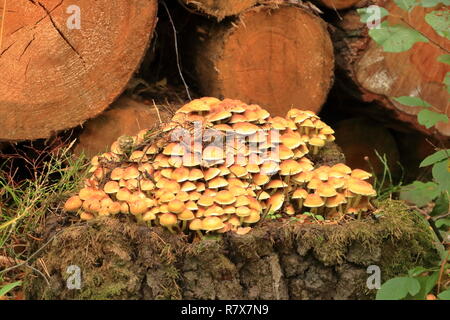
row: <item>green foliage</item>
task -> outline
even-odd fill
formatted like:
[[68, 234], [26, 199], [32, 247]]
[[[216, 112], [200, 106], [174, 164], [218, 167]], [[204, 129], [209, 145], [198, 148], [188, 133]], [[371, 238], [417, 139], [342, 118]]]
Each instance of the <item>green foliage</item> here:
[[433, 182], [426, 182], [426, 183], [418, 181], [414, 181], [413, 183], [402, 188], [400, 195], [400, 199], [407, 201], [421, 207], [432, 201], [438, 197], [440, 193], [440, 191], [437, 184]]
[[421, 287], [419, 282], [417, 279], [408, 277], [400, 277], [394, 278], [389, 280], [385, 283], [382, 286], [378, 291], [376, 297], [377, 300], [399, 300], [404, 298], [409, 295], [414, 296], [419, 292]]
[[418, 120], [419, 124], [423, 125], [428, 129], [434, 126], [439, 122], [441, 122], [448, 123], [448, 119], [447, 115], [440, 113], [435, 112], [427, 109], [424, 109], [419, 112], [418, 116]]
[[431, 105], [425, 101], [418, 97], [408, 96], [404, 96], [395, 98], [392, 99], [406, 106], [421, 107], [430, 107]]
[[441, 10], [437, 11], [433, 11], [425, 15], [425, 20], [434, 30], [437, 34], [448, 39], [450, 39], [450, 32], [449, 23], [450, 11], [448, 10]]
[[390, 25], [386, 22], [381, 22], [380, 28], [376, 28], [369, 30], [369, 34], [373, 40], [383, 47], [385, 52], [401, 52], [409, 50], [415, 43], [420, 42], [428, 42], [428, 39], [419, 32], [418, 31], [402, 25]]
[[[432, 166], [433, 181], [425, 182], [415, 181], [411, 184], [403, 187], [400, 192], [400, 198], [421, 207], [434, 201], [434, 206], [427, 220], [439, 236], [445, 239], [450, 225], [449, 211], [450, 177], [450, 149], [436, 151], [422, 161], [420, 167]], [[384, 283], [378, 292], [376, 298], [389, 300], [408, 299], [426, 299], [427, 294], [433, 291], [440, 277], [440, 272], [448, 270], [448, 254], [441, 244], [440, 251], [443, 259], [440, 265], [433, 269], [428, 269], [421, 267], [417, 267], [409, 271], [408, 276], [391, 279]], [[411, 49], [416, 42], [431, 42], [425, 36], [406, 21], [402, 21], [406, 23], [399, 25], [389, 25], [384, 21], [379, 28], [369, 29], [369, 36], [382, 47], [385, 52], [402, 52]], [[417, 116], [419, 123], [429, 129], [441, 122], [448, 123], [448, 116], [440, 112], [430, 104], [418, 97], [408, 96], [392, 97], [392, 99], [405, 106], [422, 108]], [[429, 12], [425, 16], [425, 20], [440, 37], [450, 39], [450, 12], [447, 7]], [[440, 5], [449, 6], [450, 0], [394, 0], [397, 6], [406, 11], [410, 12], [417, 6], [429, 8]], [[438, 62], [450, 65], [450, 55], [447, 50], [446, 53], [441, 55], [437, 58]], [[436, 292], [439, 299], [450, 300], [450, 290], [445, 287], [443, 292]], [[443, 82], [450, 94], [450, 72], [446, 72]], [[360, 14], [367, 20], [367, 12], [359, 10]], [[433, 45], [437, 46], [442, 49], [435, 41], [431, 41]]]
[[22, 285], [22, 281], [18, 281], [16, 282], [10, 283], [0, 288], [0, 297], [4, 296], [15, 288]]
[[440, 150], [431, 155], [427, 157], [421, 162], [420, 167], [422, 167], [429, 166], [448, 158], [450, 154], [450, 149], [446, 149], [448, 150]]

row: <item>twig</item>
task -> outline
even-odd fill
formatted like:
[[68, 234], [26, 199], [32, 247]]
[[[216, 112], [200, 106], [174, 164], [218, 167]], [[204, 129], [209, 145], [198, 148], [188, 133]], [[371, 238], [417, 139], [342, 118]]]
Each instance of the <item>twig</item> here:
[[164, 123], [163, 122], [161, 118], [159, 110], [153, 98], [152, 100], [153, 104], [155, 109], [157, 113], [157, 114], [160, 124]]
[[180, 64], [179, 53], [178, 47], [177, 32], [176, 28], [169, 10], [165, 2], [166, 1], [162, 1], [163, 6], [164, 6], [170, 20], [173, 29], [174, 37], [174, 41], [176, 57], [177, 65], [179, 74], [182, 81], [185, 87], [189, 100], [192, 100], [189, 90], [189, 88], [183, 76]]

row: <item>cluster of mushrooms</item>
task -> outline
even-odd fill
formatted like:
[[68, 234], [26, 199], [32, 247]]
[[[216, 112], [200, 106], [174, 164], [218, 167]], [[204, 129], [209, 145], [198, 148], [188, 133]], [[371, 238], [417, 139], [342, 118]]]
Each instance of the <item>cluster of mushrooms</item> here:
[[238, 100], [205, 97], [191, 102], [178, 109], [171, 121], [157, 130], [143, 130], [133, 137], [123, 136], [113, 143], [110, 151], [92, 159], [90, 172], [92, 176], [86, 179], [84, 188], [76, 195], [68, 199], [64, 207], [67, 212], [77, 212], [85, 220], [122, 213], [134, 215], [138, 221], [164, 226], [172, 232], [223, 232], [232, 231], [243, 234], [263, 217], [278, 215], [295, 216], [307, 212], [329, 219], [340, 217], [347, 213], [359, 213], [370, 209], [369, 199], [377, 194], [371, 184], [366, 181], [372, 175], [362, 170], [350, 168], [344, 164], [316, 167], [306, 155], [315, 154], [327, 143], [334, 140], [334, 131], [312, 112], [292, 108], [285, 117], [271, 117], [269, 113], [258, 105], [248, 105]]

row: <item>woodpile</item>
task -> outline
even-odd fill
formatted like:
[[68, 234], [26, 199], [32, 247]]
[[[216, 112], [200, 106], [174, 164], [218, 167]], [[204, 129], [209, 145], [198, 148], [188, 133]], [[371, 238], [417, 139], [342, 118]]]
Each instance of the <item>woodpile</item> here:
[[338, 55], [336, 59], [339, 70], [345, 76], [340, 79], [342, 89], [346, 89], [354, 96], [365, 102], [373, 102], [380, 108], [390, 114], [389, 117], [408, 125], [409, 128], [446, 139], [450, 136], [450, 123], [438, 122], [434, 128], [428, 129], [418, 123], [417, 115], [423, 108], [406, 106], [394, 100], [393, 97], [410, 96], [416, 96], [429, 103], [439, 112], [450, 116], [449, 97], [446, 87], [443, 83], [446, 73], [450, 71], [450, 66], [437, 61], [438, 56], [448, 53], [450, 47], [447, 39], [438, 35], [424, 19], [426, 13], [439, 9], [439, 7], [425, 8], [418, 6], [408, 12], [400, 8], [392, 1], [381, 0], [376, 3], [388, 9], [390, 14], [386, 21], [390, 23], [411, 26], [430, 39], [429, 41], [416, 43], [410, 50], [398, 53], [384, 52], [382, 48], [369, 38], [366, 25], [360, 22], [360, 17], [356, 11], [352, 10], [345, 14], [335, 33], [335, 45]]
[[[131, 0], [113, 4], [105, 0], [96, 1], [80, 0], [74, 8], [69, 9], [67, 4], [48, 4], [43, 1], [8, 2], [0, 44], [0, 142], [12, 142], [51, 137], [65, 130], [84, 125], [76, 152], [84, 151], [92, 155], [111, 142], [116, 134], [134, 134], [144, 127], [142, 123], [132, 128], [136, 121], [143, 121], [145, 125], [158, 122], [150, 93], [131, 102], [125, 98], [113, 104], [137, 77], [159, 81], [163, 80], [180, 87], [188, 94], [179, 99], [179, 106], [199, 96], [236, 99], [262, 106], [275, 116], [284, 114], [293, 107], [320, 113], [328, 98], [330, 108], [343, 108], [353, 119], [363, 114], [389, 122], [388, 126], [403, 133], [420, 132], [429, 136], [447, 139], [450, 134], [450, 124], [441, 122], [431, 131], [418, 124], [416, 116], [420, 109], [402, 105], [391, 98], [400, 96], [419, 95], [442, 112], [449, 114], [448, 95], [442, 81], [449, 69], [448, 65], [436, 62], [436, 57], [443, 54], [448, 44], [424, 22], [424, 14], [432, 9], [415, 8], [409, 17], [390, 0], [374, 0], [398, 17], [389, 19], [393, 23], [409, 23], [433, 41], [418, 43], [411, 50], [401, 53], [385, 53], [369, 38], [366, 25], [361, 23], [356, 8], [371, 5], [368, 1], [348, 0], [318, 0], [311, 3], [289, 0], [193, 0], [161, 1], [153, 0]], [[338, 95], [355, 97], [359, 102], [339, 106], [329, 94], [334, 82]], [[340, 132], [348, 131], [348, 149], [358, 149], [350, 145], [355, 128], [339, 128]], [[79, 7], [80, 29], [70, 24]], [[138, 92], [145, 92], [147, 83], [142, 82]], [[388, 148], [398, 158], [396, 145]], [[365, 152], [373, 157], [373, 149]], [[99, 134], [98, 125], [104, 130]]]

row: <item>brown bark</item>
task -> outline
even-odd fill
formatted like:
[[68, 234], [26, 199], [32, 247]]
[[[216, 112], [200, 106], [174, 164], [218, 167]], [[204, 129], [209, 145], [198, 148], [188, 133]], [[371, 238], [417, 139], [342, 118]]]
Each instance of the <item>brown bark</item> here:
[[362, 0], [318, 0], [319, 3], [328, 8], [338, 10], [350, 8], [357, 4], [357, 3], [361, 1]]
[[209, 96], [232, 98], [264, 106], [273, 115], [283, 115], [293, 106], [319, 112], [333, 82], [334, 59], [332, 45], [325, 22], [308, 10], [294, 5], [284, 5], [282, 6], [260, 6], [242, 14], [233, 22], [198, 28], [199, 33], [191, 45], [194, 72], [201, 94]]
[[[436, 61], [437, 57], [449, 51], [450, 47], [448, 40], [437, 35], [424, 19], [425, 14], [434, 10], [439, 10], [439, 7], [430, 8], [416, 7], [409, 14], [391, 2], [378, 1], [390, 11], [389, 24], [398, 24], [409, 25], [416, 29], [431, 40], [427, 43], [416, 43], [410, 50], [399, 53], [392, 53], [384, 52], [368, 35], [366, 26], [359, 22], [359, 15], [354, 10], [348, 13], [339, 25], [343, 35], [338, 30], [336, 46], [339, 53], [336, 59], [339, 67], [356, 85], [356, 89], [353, 93], [362, 100], [368, 102], [373, 102], [385, 109], [392, 117], [425, 134], [448, 138], [450, 134], [450, 123], [439, 122], [435, 127], [428, 130], [417, 122], [417, 115], [423, 108], [405, 106], [393, 100], [392, 97], [409, 96], [418, 96], [432, 105], [434, 111], [450, 115], [449, 95], [443, 82], [446, 73], [450, 71], [450, 66]], [[348, 84], [343, 86], [348, 88]]]
[[73, 13], [69, 13], [69, 4], [60, 0], [7, 1], [2, 43], [0, 50], [0, 69], [2, 73], [0, 79], [0, 140], [14, 141], [50, 137], [54, 132], [64, 129], [74, 127], [99, 114], [119, 95], [138, 66], [150, 41], [156, 22], [157, 0], [140, 0], [118, 1], [100, 0], [96, 1], [84, 0], [77, 1], [76, 5], [80, 8], [80, 29], [72, 28], [67, 24]]
[[226, 17], [230, 16], [237, 15], [250, 8], [258, 3], [263, 2], [256, 0], [179, 0], [184, 4], [189, 6], [200, 12], [213, 17], [217, 18], [219, 21]]

